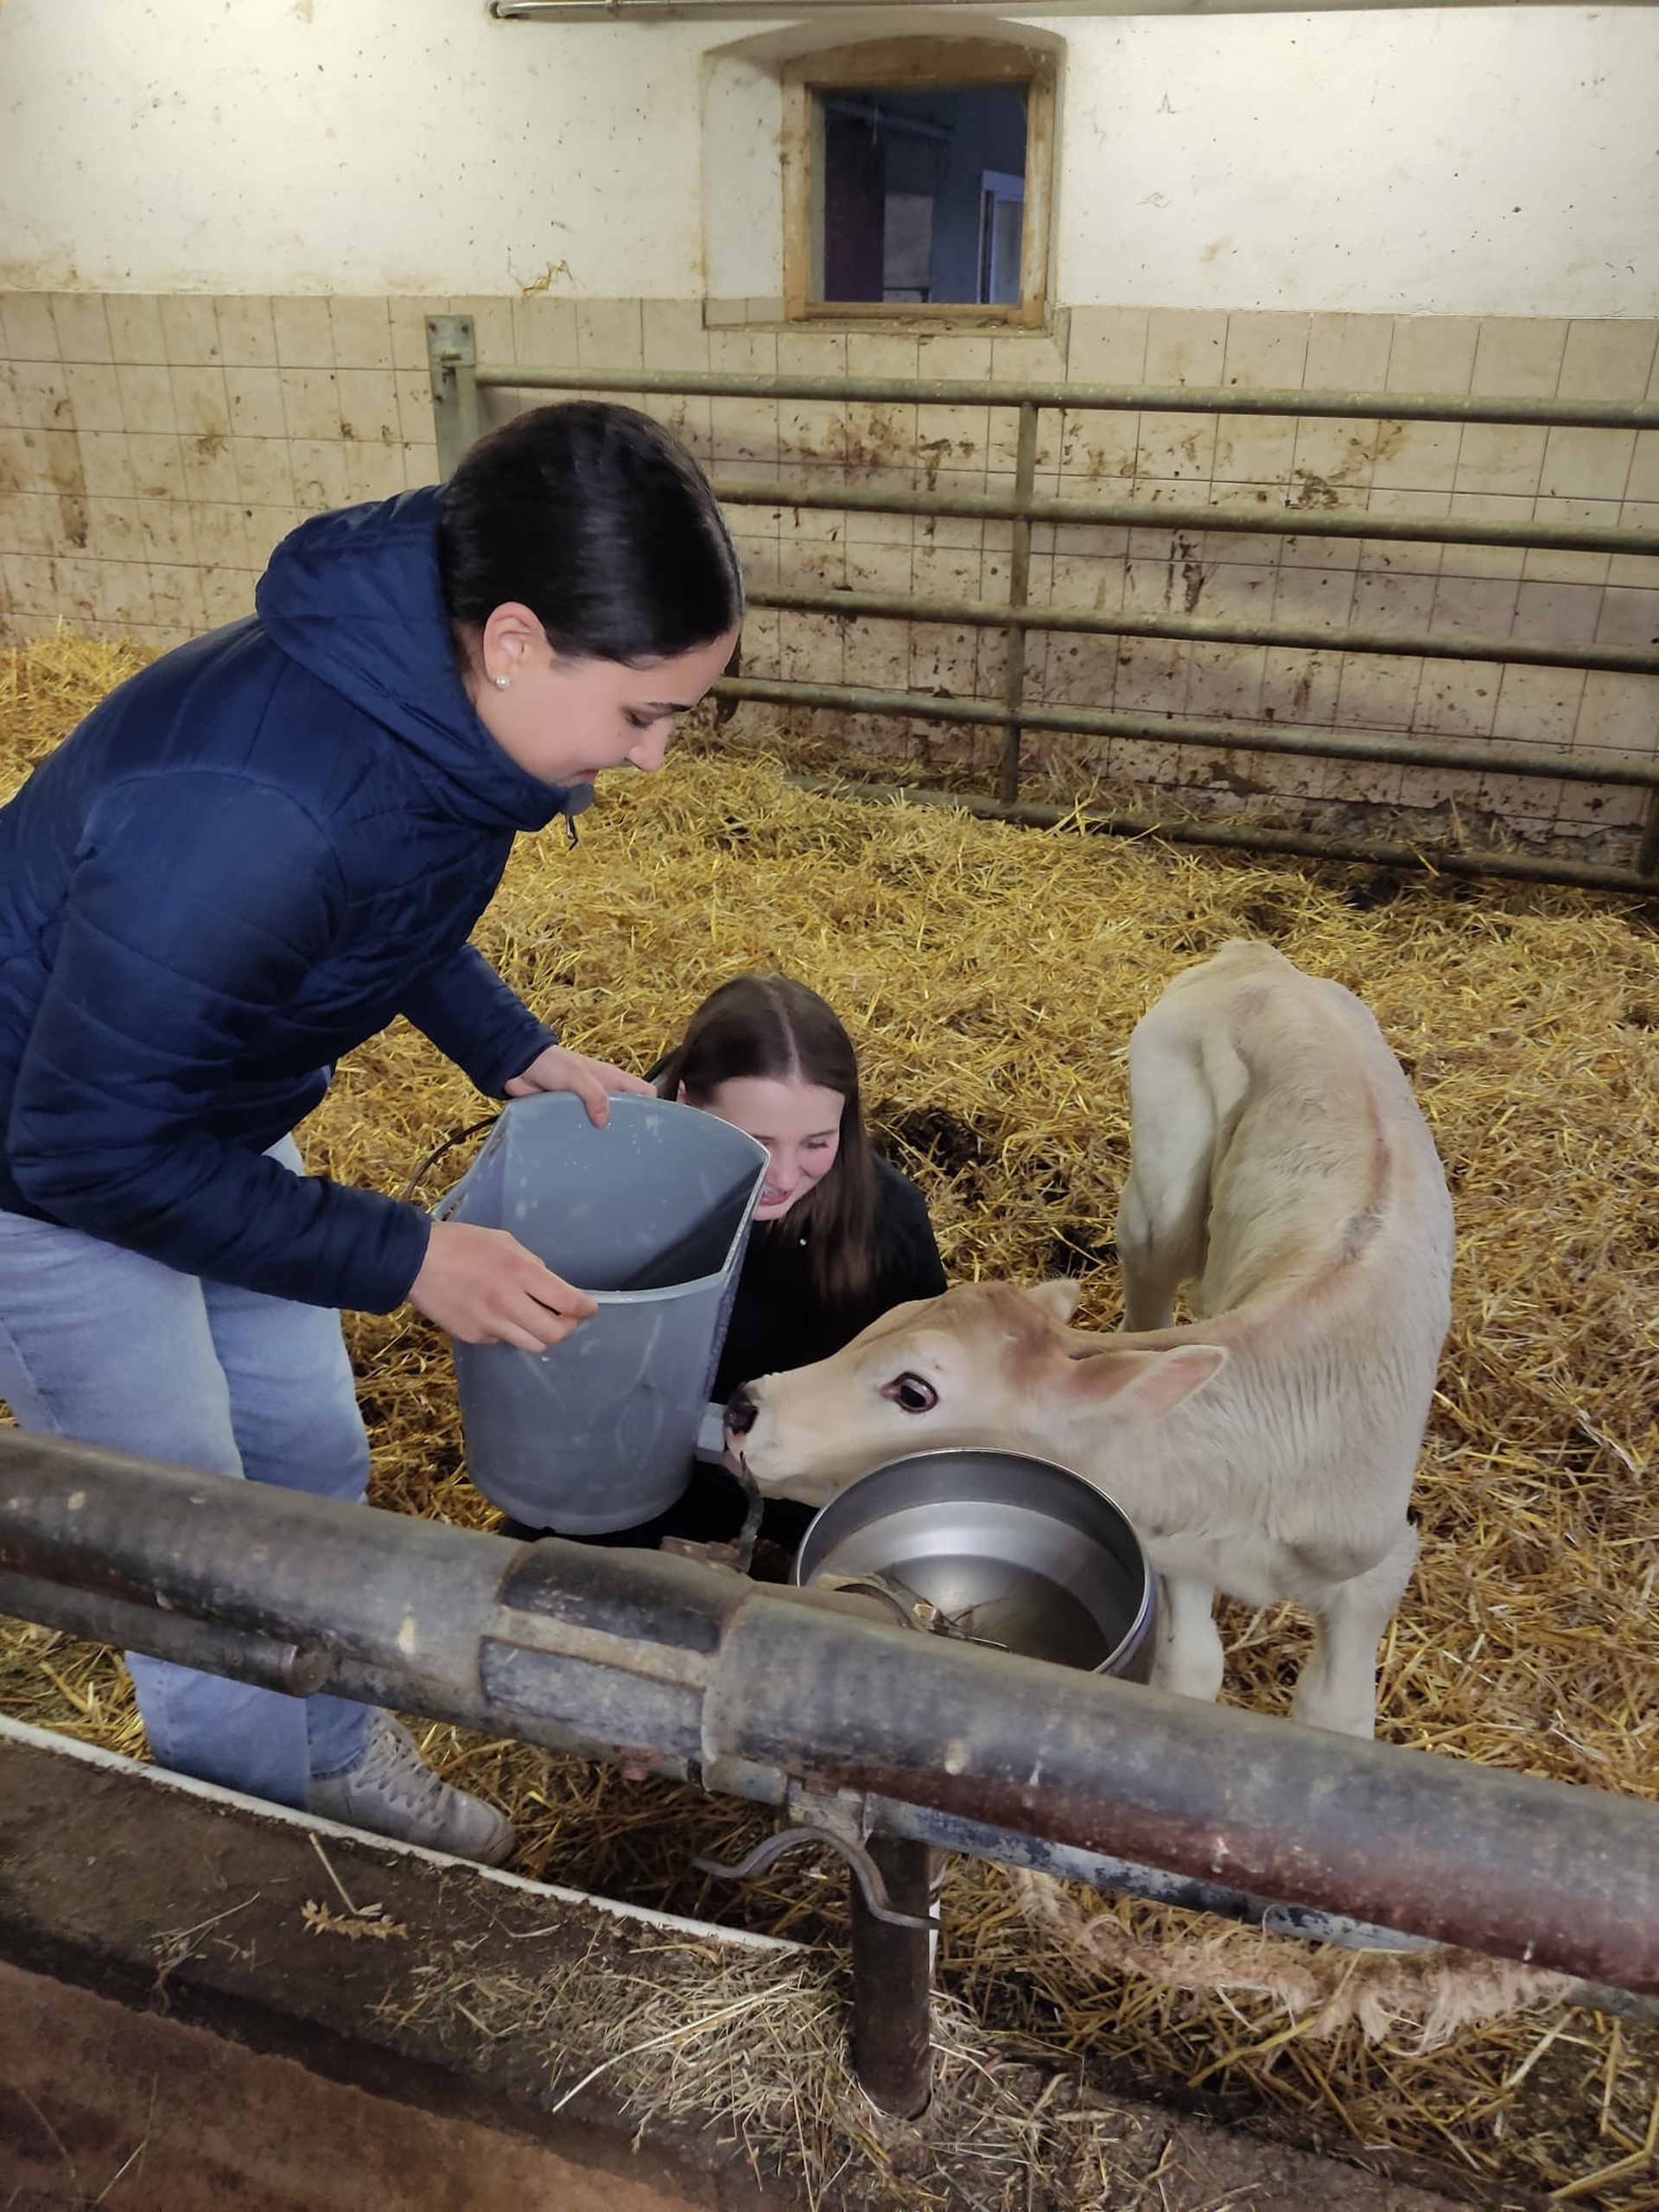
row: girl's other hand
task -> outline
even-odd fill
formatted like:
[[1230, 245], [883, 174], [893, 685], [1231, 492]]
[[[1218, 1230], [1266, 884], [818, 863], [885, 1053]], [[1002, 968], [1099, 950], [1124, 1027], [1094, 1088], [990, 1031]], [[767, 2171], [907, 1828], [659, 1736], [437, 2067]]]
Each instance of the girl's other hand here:
[[505, 1230], [442, 1220], [432, 1224], [425, 1260], [408, 1294], [409, 1303], [459, 1341], [471, 1344], [499, 1343], [537, 1354], [562, 1341], [598, 1309], [594, 1299], [561, 1279]]
[[548, 1047], [521, 1073], [505, 1084], [505, 1095], [515, 1098], [543, 1092], [569, 1091], [581, 1097], [592, 1123], [602, 1128], [608, 1120], [610, 1094], [654, 1096], [653, 1087], [643, 1079], [602, 1061], [556, 1046]]

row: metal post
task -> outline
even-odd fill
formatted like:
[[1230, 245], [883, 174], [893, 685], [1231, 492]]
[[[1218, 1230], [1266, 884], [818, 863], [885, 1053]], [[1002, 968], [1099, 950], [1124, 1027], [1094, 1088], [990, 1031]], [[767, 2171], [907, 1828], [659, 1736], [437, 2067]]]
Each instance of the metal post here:
[[[1019, 714], [1024, 697], [1026, 632], [1023, 624], [1011, 620], [1007, 626], [1004, 702], [1007, 714], [999, 781], [999, 796], [1003, 804], [1014, 804], [1019, 795], [1022, 736]], [[1027, 507], [1033, 495], [1039, 407], [1032, 401], [1020, 404], [1016, 458], [1015, 500]], [[1010, 610], [1022, 610], [1027, 602], [1032, 526], [1029, 513], [1020, 513], [1014, 519], [1010, 563], [1008, 601]]]
[[[880, 2110], [905, 2120], [918, 2117], [930, 2101], [931, 2083], [930, 1989], [934, 1937], [924, 1929], [897, 1927], [873, 1915], [857, 1878], [850, 1882], [853, 1987], [851, 2048], [855, 2070], [862, 2087]], [[894, 1836], [871, 1836], [865, 1847], [880, 1872], [893, 1909], [919, 1918], [929, 1914], [931, 1852], [925, 1844]]]
[[429, 315], [426, 326], [440, 480], [447, 480], [465, 453], [480, 435], [481, 423], [476, 365], [475, 325], [470, 315]]
[[1659, 879], [1659, 788], [1656, 788], [1649, 800], [1640, 843], [1635, 862], [1635, 870], [1638, 878]]

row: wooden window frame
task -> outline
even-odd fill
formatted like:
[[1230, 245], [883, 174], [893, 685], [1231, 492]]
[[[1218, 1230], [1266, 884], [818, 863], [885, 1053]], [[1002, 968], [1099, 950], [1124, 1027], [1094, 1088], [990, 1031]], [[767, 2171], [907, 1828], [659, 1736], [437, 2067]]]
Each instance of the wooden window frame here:
[[[998, 41], [912, 37], [870, 41], [815, 53], [787, 62], [782, 67], [785, 313], [790, 321], [944, 326], [954, 328], [1027, 328], [1045, 327], [1048, 315], [1050, 238], [1053, 199], [1057, 63], [1052, 53]], [[1012, 84], [1027, 91], [1026, 199], [1021, 241], [1021, 300], [1016, 303], [834, 302], [814, 297], [821, 284], [823, 159], [822, 111], [814, 95], [828, 90], [957, 87]]]

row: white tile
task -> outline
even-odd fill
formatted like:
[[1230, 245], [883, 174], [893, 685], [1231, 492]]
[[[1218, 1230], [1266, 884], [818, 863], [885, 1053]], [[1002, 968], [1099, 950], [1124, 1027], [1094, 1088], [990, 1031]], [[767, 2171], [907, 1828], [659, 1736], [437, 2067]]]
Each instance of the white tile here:
[[1377, 489], [1448, 493], [1454, 486], [1461, 432], [1460, 424], [1391, 420], [1380, 421], [1372, 458], [1371, 481]]
[[183, 366], [219, 365], [221, 358], [217, 319], [213, 298], [203, 296], [170, 295], [161, 297], [160, 307], [164, 344], [168, 362]]
[[178, 429], [186, 436], [228, 438], [232, 423], [225, 372], [217, 366], [175, 367], [169, 375]]
[[111, 357], [114, 361], [137, 365], [161, 365], [168, 359], [159, 299], [153, 296], [115, 295], [105, 297], [105, 305], [111, 344]]
[[1560, 399], [1639, 400], [1644, 396], [1659, 347], [1659, 322], [1650, 321], [1586, 320], [1570, 323], [1556, 394]]
[[1585, 692], [1586, 673], [1582, 671], [1521, 664], [1506, 665], [1502, 671], [1493, 735], [1509, 741], [1558, 747], [1572, 744]]
[[[1659, 590], [1612, 587], [1605, 592], [1595, 641], [1599, 644], [1649, 651], [1659, 650]], [[1655, 680], [1655, 709], [1659, 715], [1659, 677]]]
[[289, 435], [294, 440], [338, 440], [341, 434], [341, 422], [335, 372], [323, 369], [285, 368], [281, 373], [281, 386], [284, 416]]
[[219, 296], [213, 302], [219, 334], [220, 357], [226, 369], [275, 368], [278, 357], [270, 299], [250, 295]]
[[1655, 679], [1648, 677], [1592, 671], [1586, 677], [1582, 702], [1576, 728], [1576, 742], [1582, 746], [1621, 750], [1648, 759], [1659, 750], [1659, 717], [1655, 709]]
[[361, 442], [402, 442], [403, 433], [396, 379], [390, 369], [340, 368], [336, 372], [335, 388], [338, 399], [341, 437]]
[[1168, 387], [1177, 385], [1218, 386], [1222, 384], [1229, 318], [1224, 312], [1154, 308], [1148, 315], [1144, 379], [1148, 387]]
[[1395, 318], [1387, 376], [1387, 390], [1427, 396], [1462, 396], [1469, 393], [1480, 325], [1476, 318], [1402, 316]]
[[1311, 316], [1304, 382], [1306, 388], [1331, 391], [1367, 391], [1385, 390], [1395, 319], [1384, 315], [1315, 313]]
[[327, 299], [300, 297], [276, 297], [270, 302], [277, 364], [286, 370], [331, 370], [335, 366], [333, 327]]
[[1303, 387], [1310, 337], [1311, 318], [1306, 315], [1268, 310], [1234, 312], [1228, 318], [1221, 381], [1227, 385], [1259, 390], [1293, 390]]
[[230, 367], [224, 372], [226, 393], [232, 433], [238, 437], [264, 441], [286, 438], [289, 430], [283, 403], [280, 372], [274, 367]]
[[1485, 318], [1481, 322], [1470, 389], [1472, 394], [1488, 397], [1554, 397], [1558, 385], [1569, 327], [1565, 319]]
[[592, 299], [577, 302], [576, 318], [577, 359], [582, 367], [624, 369], [643, 365], [643, 327], [641, 302], [637, 299]]
[[14, 361], [55, 362], [60, 359], [58, 334], [48, 294], [16, 292], [0, 295], [0, 335], [3, 336], [5, 353]]
[[58, 336], [58, 358], [66, 363], [111, 363], [114, 359], [103, 296], [97, 294], [60, 293], [52, 296], [51, 309]]
[[390, 371], [393, 365], [388, 301], [384, 297], [331, 296], [327, 304], [332, 329], [334, 365], [339, 369]]
[[127, 427], [123, 410], [121, 391], [116, 370], [112, 365], [69, 363], [62, 372], [74, 429], [81, 432], [103, 433], [119, 432]]
[[1540, 427], [1467, 423], [1462, 429], [1454, 490], [1533, 498], [1540, 489], [1548, 432]]
[[1532, 644], [1566, 647], [1594, 643], [1604, 594], [1594, 587], [1522, 582], [1519, 587], [1512, 634]]

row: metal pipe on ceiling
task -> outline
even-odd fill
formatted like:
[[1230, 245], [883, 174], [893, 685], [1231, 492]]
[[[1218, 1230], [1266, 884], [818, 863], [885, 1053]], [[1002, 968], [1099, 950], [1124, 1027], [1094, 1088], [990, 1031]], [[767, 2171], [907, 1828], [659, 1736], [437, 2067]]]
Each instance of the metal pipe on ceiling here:
[[[490, 15], [498, 21], [766, 22], [781, 26], [818, 21], [867, 26], [887, 0], [792, 0], [792, 4], [776, 4], [774, 0], [491, 0]], [[960, 17], [968, 30], [996, 21], [1156, 14], [1198, 15], [1287, 12], [1301, 14], [1420, 7], [1422, 0], [908, 0], [906, 12]], [[1437, 0], [1438, 5], [1456, 8], [1558, 4], [1556, 0]], [[1608, 0], [1613, 5], [1649, 4], [1649, 0]]]

